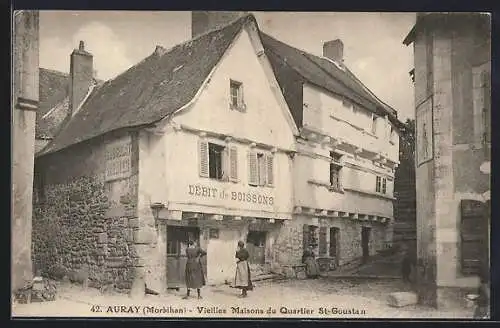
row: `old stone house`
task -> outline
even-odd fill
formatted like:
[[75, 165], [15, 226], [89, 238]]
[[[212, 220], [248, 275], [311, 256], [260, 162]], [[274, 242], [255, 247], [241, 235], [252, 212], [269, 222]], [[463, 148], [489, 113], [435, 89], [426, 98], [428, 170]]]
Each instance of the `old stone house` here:
[[470, 13], [429, 13], [417, 15], [417, 22], [404, 41], [406, 45], [413, 44], [415, 64], [416, 146], [417, 243], [418, 247], [420, 290], [420, 300], [424, 303], [435, 306], [446, 306], [450, 295], [455, 295], [462, 288], [472, 288], [477, 286], [479, 273], [489, 275], [489, 237], [489, 216], [484, 205], [490, 188], [490, 176], [481, 172], [481, 166], [490, 161], [491, 141], [491, 18], [488, 14]]
[[[282, 271], [287, 267], [299, 264], [304, 246], [317, 243], [327, 267], [349, 262], [375, 252], [390, 244], [392, 211], [392, 171], [397, 162], [397, 114], [372, 94], [340, 63], [307, 54], [280, 42], [260, 31], [253, 15], [231, 15], [221, 18], [193, 13], [193, 39], [167, 50], [157, 46], [153, 54], [114, 79], [103, 83], [93, 81], [90, 65], [72, 69], [67, 83], [84, 83], [68, 90], [82, 90], [80, 101], [68, 101], [67, 112], [49, 143], [39, 152], [37, 158], [35, 258], [38, 266], [45, 268], [56, 265], [71, 269], [89, 266], [92, 280], [128, 289], [135, 277], [143, 276], [150, 287], [158, 291], [182, 285], [186, 240], [195, 238], [208, 252], [205, 265], [208, 283], [222, 283], [233, 278], [235, 245], [240, 240], [247, 242], [254, 271]], [[318, 116], [329, 108], [340, 112], [341, 117], [329, 126], [319, 125]], [[354, 127], [346, 121], [366, 122], [367, 127]], [[329, 158], [330, 151], [343, 158]], [[56, 109], [44, 118], [55, 117]], [[82, 71], [84, 77], [72, 76]], [[83, 44], [77, 52], [85, 52]]]
[[277, 261], [270, 249], [278, 238], [282, 221], [292, 219], [292, 186], [291, 155], [294, 151], [294, 135], [298, 132], [263, 49], [254, 16], [246, 16], [221, 29], [211, 31], [168, 50], [157, 47], [153, 54], [114, 79], [93, 88], [90, 58], [81, 45], [76, 54], [84, 59], [84, 67], [76, 66], [70, 72], [71, 90], [87, 90], [79, 94], [88, 98], [82, 102], [70, 102], [71, 109], [56, 135], [37, 157], [37, 230], [35, 234], [35, 253], [39, 266], [57, 264], [70, 269], [78, 269], [84, 264], [90, 268], [90, 279], [127, 289], [136, 276], [144, 276], [149, 287], [159, 291], [183, 284], [186, 242], [190, 239], [198, 240], [208, 254], [205, 262], [208, 283], [223, 283], [232, 278], [236, 245], [239, 240], [248, 241], [252, 264], [270, 269]]

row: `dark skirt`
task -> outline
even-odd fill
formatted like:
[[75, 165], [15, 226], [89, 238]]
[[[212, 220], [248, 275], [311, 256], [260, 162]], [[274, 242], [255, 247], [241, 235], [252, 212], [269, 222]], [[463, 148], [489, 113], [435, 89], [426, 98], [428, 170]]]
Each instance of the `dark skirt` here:
[[205, 278], [202, 265], [200, 262], [194, 259], [188, 259], [185, 270], [185, 277], [186, 287], [192, 289], [196, 289], [200, 288], [205, 285]]
[[319, 266], [316, 260], [312, 257], [307, 257], [304, 259], [304, 263], [306, 266], [306, 276], [309, 278], [316, 278], [318, 277], [320, 273]]

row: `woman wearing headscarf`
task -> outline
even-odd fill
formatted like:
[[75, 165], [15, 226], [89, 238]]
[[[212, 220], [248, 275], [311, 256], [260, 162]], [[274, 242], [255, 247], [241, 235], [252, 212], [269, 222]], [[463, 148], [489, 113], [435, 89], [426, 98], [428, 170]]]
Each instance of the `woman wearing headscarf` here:
[[306, 266], [306, 277], [314, 279], [319, 277], [319, 267], [317, 261], [316, 261], [314, 252], [312, 248], [313, 247], [308, 247], [303, 251], [302, 261]]
[[202, 264], [200, 259], [207, 254], [206, 252], [196, 245], [195, 245], [194, 241], [190, 240], [188, 242], [188, 247], [186, 248], [186, 252], [187, 260], [185, 270], [185, 279], [187, 290], [187, 294], [182, 298], [186, 299], [190, 297], [190, 289], [196, 289], [197, 293], [198, 299], [201, 299], [201, 289], [205, 284], [205, 277]]
[[253, 290], [253, 285], [251, 279], [250, 268], [248, 262], [249, 254], [245, 247], [243, 242], [239, 240], [237, 250], [235, 256], [237, 260], [234, 287], [242, 290], [242, 293], [240, 297], [246, 297], [249, 290]]

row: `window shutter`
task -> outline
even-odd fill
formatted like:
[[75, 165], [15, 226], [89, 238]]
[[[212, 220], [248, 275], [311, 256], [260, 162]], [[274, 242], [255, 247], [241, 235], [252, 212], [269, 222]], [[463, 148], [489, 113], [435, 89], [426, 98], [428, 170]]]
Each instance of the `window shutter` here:
[[327, 253], [327, 228], [325, 227], [320, 227], [319, 232], [319, 255], [326, 255]]
[[230, 177], [229, 178], [230, 173], [229, 150], [226, 146], [221, 152], [221, 156], [222, 174], [222, 181], [229, 181]]
[[246, 106], [244, 100], [244, 91], [243, 84], [241, 84], [239, 88], [238, 97], [238, 106], [241, 112], [246, 112]]
[[483, 127], [484, 131], [483, 142], [487, 143], [491, 143], [490, 130], [491, 106], [490, 102], [491, 98], [491, 87], [490, 83], [491, 77], [489, 71], [484, 71], [481, 75], [482, 82], [483, 88]]
[[248, 163], [249, 169], [248, 167], [249, 180], [249, 184], [254, 186], [258, 185], [258, 168], [257, 157], [257, 153], [253, 151], [249, 151], [248, 154]]
[[273, 186], [274, 184], [274, 156], [270, 154], [266, 156], [267, 174], [267, 185], [269, 186]]
[[229, 149], [229, 175], [230, 181], [237, 182], [238, 180], [238, 170], [237, 151], [237, 147], [235, 146], [230, 146]]
[[478, 274], [481, 269], [481, 265], [487, 265], [487, 263], [481, 263], [485, 260], [483, 254], [485, 250], [484, 241], [488, 241], [488, 227], [486, 217], [487, 219], [484, 203], [473, 200], [461, 200], [461, 225], [460, 229], [461, 237], [461, 261], [462, 273], [467, 274]]
[[199, 144], [199, 175], [202, 177], [208, 177], [209, 175], [209, 157], [208, 142], [200, 139]]

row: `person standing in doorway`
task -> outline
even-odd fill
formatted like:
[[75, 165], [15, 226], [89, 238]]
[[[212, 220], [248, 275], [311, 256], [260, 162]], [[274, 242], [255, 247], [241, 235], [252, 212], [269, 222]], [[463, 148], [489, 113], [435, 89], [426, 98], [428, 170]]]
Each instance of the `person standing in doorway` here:
[[186, 251], [187, 260], [185, 270], [185, 279], [187, 290], [187, 294], [182, 298], [186, 299], [190, 297], [190, 289], [196, 289], [197, 293], [198, 299], [201, 299], [201, 289], [205, 284], [205, 277], [201, 261], [201, 257], [206, 255], [207, 253], [195, 244], [195, 242], [189, 239], [188, 244]]
[[302, 258], [302, 263], [306, 265], [306, 274], [307, 278], [316, 279], [319, 277], [320, 273], [319, 266], [316, 260], [313, 248], [309, 246], [304, 250]]
[[246, 297], [249, 290], [253, 290], [253, 284], [251, 278], [250, 268], [248, 263], [249, 253], [244, 246], [244, 243], [241, 241], [239, 241], [235, 257], [236, 257], [237, 261], [235, 277], [234, 287], [242, 290], [240, 297]]

